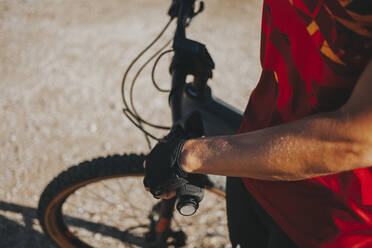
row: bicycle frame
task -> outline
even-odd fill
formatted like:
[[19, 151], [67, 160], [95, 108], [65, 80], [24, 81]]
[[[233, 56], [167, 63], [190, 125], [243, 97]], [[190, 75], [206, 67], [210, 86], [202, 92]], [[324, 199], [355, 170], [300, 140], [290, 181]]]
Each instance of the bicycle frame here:
[[237, 109], [229, 105], [221, 100], [217, 98], [212, 95], [209, 87], [205, 88], [208, 94], [201, 99], [195, 98], [195, 94], [193, 89], [189, 83], [184, 92], [182, 99], [182, 116], [185, 115], [186, 116], [196, 111], [199, 112], [202, 118], [205, 134], [205, 136], [209, 136], [230, 135], [236, 133], [241, 123], [242, 119], [242, 113]]

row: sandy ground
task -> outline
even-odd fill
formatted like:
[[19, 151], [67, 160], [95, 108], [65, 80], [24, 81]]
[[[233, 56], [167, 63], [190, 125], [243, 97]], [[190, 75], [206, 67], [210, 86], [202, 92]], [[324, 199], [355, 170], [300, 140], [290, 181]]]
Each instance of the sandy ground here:
[[[41, 193], [48, 182], [64, 169], [83, 160], [114, 153], [146, 152], [147, 148], [142, 134], [127, 120], [123, 118], [120, 85], [123, 72], [133, 58], [161, 29], [168, 19], [166, 13], [171, 0], [108, 0], [104, 1], [94, 0], [0, 0], [0, 183], [0, 247], [53, 247], [42, 233], [35, 217], [35, 210]], [[216, 63], [213, 79], [210, 83], [215, 94], [229, 103], [242, 110], [259, 76], [260, 0], [207, 0], [205, 12], [194, 20], [188, 33], [189, 37], [205, 43]], [[156, 92], [150, 84], [148, 70], [140, 78], [135, 95], [138, 110], [146, 118], [158, 123], [169, 124], [169, 111], [167, 105], [167, 97]], [[165, 57], [157, 69], [157, 78], [163, 87], [168, 87], [169, 77], [167, 69], [171, 57]], [[161, 42], [167, 41], [172, 34], [174, 26], [171, 27]]]

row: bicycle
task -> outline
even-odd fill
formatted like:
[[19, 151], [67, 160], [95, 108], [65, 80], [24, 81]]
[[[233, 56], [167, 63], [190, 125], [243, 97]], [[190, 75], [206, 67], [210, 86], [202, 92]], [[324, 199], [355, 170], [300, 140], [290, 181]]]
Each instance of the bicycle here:
[[[40, 197], [38, 209], [38, 217], [44, 232], [60, 247], [126, 247], [123, 245], [142, 247], [183, 247], [186, 243], [186, 234], [182, 231], [173, 231], [180, 215], [174, 216], [175, 205], [180, 213], [186, 215], [192, 215], [198, 207], [193, 205], [191, 209], [189, 202], [184, 203], [179, 199], [157, 201], [144, 191], [142, 183], [142, 177], [144, 173], [143, 162], [146, 156], [142, 154], [125, 154], [97, 158], [71, 167], [57, 176], [49, 183]], [[134, 107], [132, 93], [135, 80], [145, 65], [157, 56], [152, 72], [153, 83], [159, 91], [166, 92], [157, 85], [154, 79], [154, 74], [156, 66], [162, 56], [170, 52], [174, 53], [170, 69], [172, 77], [171, 88], [169, 95], [169, 102], [172, 114], [172, 122], [183, 127], [190, 137], [222, 135], [235, 134], [242, 120], [241, 112], [213, 96], [207, 81], [211, 78], [214, 67], [214, 63], [204, 44], [186, 38], [186, 28], [194, 17], [203, 11], [204, 3], [200, 1], [199, 10], [195, 10], [195, 0], [172, 0], [168, 13], [170, 20], [157, 38], [137, 56], [125, 72], [122, 84], [122, 91], [124, 106], [124, 113], [134, 125], [143, 132], [149, 145], [149, 138], [158, 139], [144, 128], [145, 125], [165, 130], [170, 128], [153, 124], [141, 118]], [[133, 65], [160, 37], [174, 19], [178, 20], [173, 40], [172, 50], [164, 50], [169, 42], [151, 57], [138, 72], [132, 82], [130, 93], [130, 106], [125, 98], [124, 88], [127, 75]], [[216, 195], [225, 197], [224, 177], [208, 175], [203, 177], [205, 188]], [[109, 220], [102, 216], [101, 212], [110, 212], [109, 216], [116, 220]], [[102, 202], [106, 202], [110, 209], [94, 206]], [[187, 75], [192, 75], [193, 79], [191, 83], [186, 82]], [[146, 201], [136, 196], [146, 194]], [[203, 236], [214, 236], [213, 232], [207, 233]], [[182, 222], [190, 222], [190, 219], [182, 219]], [[98, 194], [102, 191], [106, 192], [105, 195]], [[75, 210], [75, 214], [68, 213]], [[201, 219], [207, 215], [200, 215]], [[214, 197], [210, 194], [205, 197]], [[113, 203], [115, 199], [118, 204]], [[106, 225], [101, 223], [107, 221]]]

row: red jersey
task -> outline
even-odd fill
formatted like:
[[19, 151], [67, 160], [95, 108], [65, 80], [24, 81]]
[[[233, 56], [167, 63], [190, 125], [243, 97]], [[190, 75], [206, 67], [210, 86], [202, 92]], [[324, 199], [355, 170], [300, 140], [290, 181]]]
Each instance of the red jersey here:
[[[372, 0], [264, 0], [262, 23], [261, 60], [263, 70], [259, 83], [250, 98], [239, 132], [246, 132], [264, 128], [296, 120], [315, 113], [335, 110], [346, 103], [361, 73], [371, 58], [372, 16], [371, 10]], [[342, 173], [293, 182], [269, 181], [242, 179], [247, 188], [255, 198], [299, 247], [346, 248], [372, 248], [372, 167]]]

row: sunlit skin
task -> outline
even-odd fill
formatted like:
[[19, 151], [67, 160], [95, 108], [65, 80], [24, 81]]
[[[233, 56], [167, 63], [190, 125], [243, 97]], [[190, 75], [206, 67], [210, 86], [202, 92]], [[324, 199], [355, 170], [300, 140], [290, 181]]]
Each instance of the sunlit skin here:
[[[360, 77], [347, 103], [336, 111], [313, 115], [299, 120], [273, 127], [237, 135], [191, 139], [184, 144], [181, 154], [180, 161], [182, 169], [189, 173], [212, 174], [227, 176], [245, 177], [266, 180], [295, 181], [319, 176], [323, 176], [371, 166], [372, 160], [372, 63], [370, 62]], [[160, 197], [169, 199], [175, 195], [174, 191]]]

